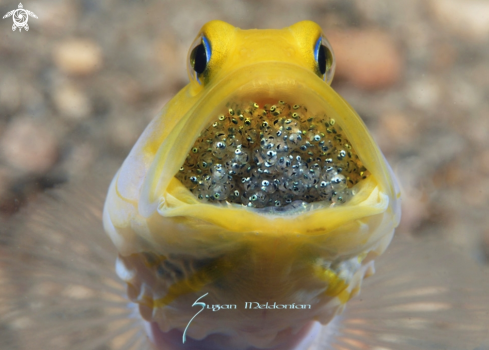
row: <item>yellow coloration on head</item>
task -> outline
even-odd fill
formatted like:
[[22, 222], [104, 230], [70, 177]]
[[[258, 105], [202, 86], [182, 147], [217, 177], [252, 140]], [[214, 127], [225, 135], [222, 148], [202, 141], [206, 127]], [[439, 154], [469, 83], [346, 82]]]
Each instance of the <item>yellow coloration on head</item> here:
[[[212, 21], [203, 26], [199, 35], [204, 35], [210, 42], [212, 46], [212, 56], [209, 62], [206, 83], [211, 84], [216, 83], [230, 72], [257, 63], [274, 62], [287, 63], [299, 66], [313, 72], [317, 71], [317, 64], [312, 53], [315, 43], [322, 34], [322, 30], [316, 23], [308, 21], [300, 22], [288, 28], [280, 30], [271, 29], [265, 30], [241, 30], [221, 21]], [[200, 84], [195, 80], [191, 80], [190, 86], [192, 93], [197, 94], [207, 87]]]
[[[326, 310], [339, 307], [334, 300], [344, 303], [358, 291], [362, 279], [367, 270], [362, 257], [380, 255], [388, 245], [400, 218], [399, 190], [392, 172], [359, 116], [329, 85], [334, 69], [333, 56], [319, 26], [313, 22], [305, 21], [280, 30], [242, 30], [220, 21], [211, 21], [203, 27], [188, 55], [190, 83], [179, 92], [145, 130], [111, 183], [104, 210], [104, 226], [120, 253], [122, 262], [117, 272], [150, 300], [153, 310], [143, 316], [157, 322], [163, 330], [182, 329], [196, 310], [189, 308], [199, 296], [209, 292], [207, 303], [237, 304], [243, 301], [277, 301], [315, 304], [312, 310], [277, 319], [270, 315], [268, 332], [278, 332], [290, 327], [297, 327], [312, 319], [318, 319], [325, 323], [335, 314]], [[362, 163], [371, 175], [354, 186], [355, 194], [346, 204], [332, 207], [317, 201], [285, 213], [259, 211], [236, 204], [217, 205], [200, 201], [175, 177], [201, 132], [233, 103], [250, 101], [262, 106], [267, 103], [279, 105], [277, 101], [291, 101], [306, 107], [312, 113], [325, 115], [340, 126]], [[243, 322], [253, 324], [253, 318], [226, 318], [221, 319], [197, 318], [189, 335], [197, 337], [242, 327]], [[149, 266], [136, 258], [141, 253], [150, 253], [173, 258], [179, 267], [175, 272], [164, 258], [158, 266]], [[326, 70], [323, 75], [314, 49], [319, 40], [325, 47]], [[270, 333], [261, 340], [253, 339], [254, 345], [270, 344]], [[315, 258], [325, 262], [324, 267], [310, 269]], [[333, 272], [328, 266], [336, 266]]]

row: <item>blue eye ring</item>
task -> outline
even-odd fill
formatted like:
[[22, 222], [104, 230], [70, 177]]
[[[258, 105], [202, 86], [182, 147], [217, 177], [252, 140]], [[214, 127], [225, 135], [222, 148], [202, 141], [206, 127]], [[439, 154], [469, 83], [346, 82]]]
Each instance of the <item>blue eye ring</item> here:
[[212, 48], [209, 40], [203, 35], [200, 35], [194, 42], [191, 47], [189, 51], [188, 64], [189, 73], [191, 77], [196, 79], [199, 84], [202, 84], [202, 78], [206, 73], [208, 66], [212, 53]]
[[333, 51], [331, 46], [327, 39], [323, 35], [319, 37], [314, 46], [314, 58], [317, 64], [317, 74], [324, 80], [329, 84], [330, 84], [333, 78], [336, 63], [334, 57]]
[[319, 49], [322, 42], [322, 37], [320, 37], [317, 41], [315, 45], [314, 52], [314, 57], [316, 62], [318, 62]]
[[208, 64], [210, 60], [212, 53], [212, 51], [210, 43], [208, 39], [204, 36], [202, 36], [202, 41], [205, 47], [206, 53], [207, 53], [206, 57], [207, 61], [206, 63]]

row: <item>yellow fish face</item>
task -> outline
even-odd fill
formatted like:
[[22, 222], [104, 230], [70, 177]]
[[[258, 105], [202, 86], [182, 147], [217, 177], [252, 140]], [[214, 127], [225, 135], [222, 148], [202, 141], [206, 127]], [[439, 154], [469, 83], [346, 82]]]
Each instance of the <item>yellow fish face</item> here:
[[[235, 344], [265, 347], [280, 344], [279, 334], [287, 334], [315, 320], [327, 323], [349, 298], [358, 292], [362, 278], [371, 270], [371, 259], [387, 247], [400, 220], [400, 193], [392, 171], [358, 115], [330, 86], [335, 66], [333, 51], [318, 25], [308, 20], [280, 30], [242, 30], [220, 21], [212, 21], [203, 26], [187, 56], [190, 83], [174, 97], [144, 131], [111, 183], [104, 209], [104, 226], [120, 253], [116, 271], [128, 284], [129, 297], [139, 304], [144, 319], [158, 323], [161, 330], [184, 329], [196, 311], [191, 305], [206, 292], [206, 304], [238, 305], [236, 313], [199, 315], [188, 329], [188, 336], [200, 339], [211, 333], [232, 334]], [[311, 305], [304, 310], [290, 309], [280, 313], [268, 312], [266, 320], [252, 310], [242, 310], [247, 302]]]

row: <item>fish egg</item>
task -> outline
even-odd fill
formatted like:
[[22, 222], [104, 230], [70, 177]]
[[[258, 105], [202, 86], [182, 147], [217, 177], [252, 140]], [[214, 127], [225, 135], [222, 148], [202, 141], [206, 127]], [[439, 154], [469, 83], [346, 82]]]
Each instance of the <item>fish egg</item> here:
[[337, 206], [348, 202], [355, 194], [354, 186], [371, 175], [361, 162], [354, 148], [336, 121], [323, 114], [313, 114], [305, 105], [288, 103], [282, 99], [273, 104], [267, 104], [262, 107], [256, 102], [232, 102], [208, 124], [191, 147], [188, 155], [175, 177], [201, 201], [211, 203], [231, 203], [253, 208], [277, 207], [294, 208], [305, 203], [324, 202], [332, 206]]

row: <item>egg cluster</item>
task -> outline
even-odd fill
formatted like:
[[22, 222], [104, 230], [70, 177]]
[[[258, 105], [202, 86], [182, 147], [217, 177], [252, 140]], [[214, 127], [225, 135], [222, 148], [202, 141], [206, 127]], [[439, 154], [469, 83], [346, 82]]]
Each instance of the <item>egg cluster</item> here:
[[256, 103], [228, 104], [226, 112], [221, 114], [201, 133], [176, 176], [186, 187], [202, 201], [218, 203], [230, 202], [256, 208], [275, 207], [282, 208], [320, 201], [326, 201], [333, 205], [337, 205], [347, 202], [354, 194], [353, 186], [369, 175], [339, 125], [325, 115], [319, 115], [308, 112], [306, 106], [278, 101], [275, 105], [268, 104], [261, 106]]

